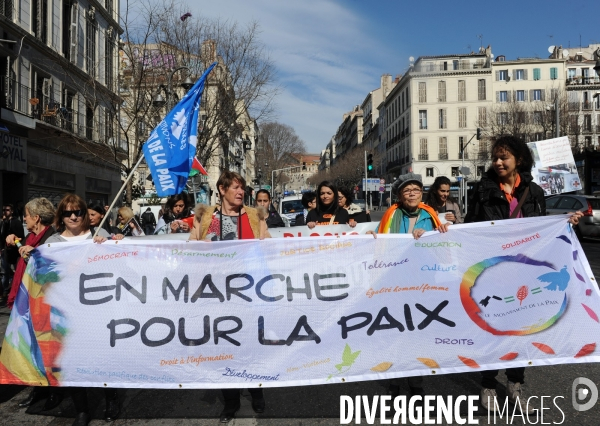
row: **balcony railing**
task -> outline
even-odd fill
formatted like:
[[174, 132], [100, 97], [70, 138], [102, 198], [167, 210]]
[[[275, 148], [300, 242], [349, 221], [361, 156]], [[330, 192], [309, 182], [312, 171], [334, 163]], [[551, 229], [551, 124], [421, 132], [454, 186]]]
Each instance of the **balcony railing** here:
[[77, 135], [92, 140], [104, 142], [110, 137], [110, 132], [106, 132], [108, 126], [99, 126], [94, 115], [93, 121], [87, 119], [85, 108], [81, 111], [62, 105], [46, 95], [37, 94], [29, 87], [19, 83], [15, 80], [4, 77], [0, 79], [0, 107], [4, 108], [60, 128]]
[[424, 161], [428, 160], [429, 155], [427, 154], [419, 154], [418, 157], [419, 160], [423, 160]]
[[414, 68], [411, 72], [422, 73], [440, 72], [449, 71], [453, 71], [472, 70], [479, 69], [490, 68], [489, 63], [486, 67], [486, 62], [484, 61], [474, 63], [470, 62], [448, 62], [445, 66], [443, 63], [429, 64], [422, 64]]
[[465, 151], [461, 154], [459, 151], [459, 159], [469, 159], [469, 156], [467, 151]]
[[439, 153], [438, 155], [438, 159], [441, 160], [448, 160], [448, 154], [446, 153]]
[[600, 78], [596, 76], [597, 77], [575, 77], [567, 78], [566, 83], [568, 85], [583, 85], [600, 84]]
[[591, 110], [593, 107], [593, 103], [588, 101], [584, 101], [583, 103], [582, 101], [582, 109], [585, 110]]

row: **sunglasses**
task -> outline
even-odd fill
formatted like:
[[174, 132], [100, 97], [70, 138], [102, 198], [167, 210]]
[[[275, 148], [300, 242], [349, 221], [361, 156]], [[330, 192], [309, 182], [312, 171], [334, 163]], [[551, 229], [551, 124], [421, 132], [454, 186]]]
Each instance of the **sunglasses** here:
[[70, 217], [74, 214], [77, 217], [82, 217], [85, 213], [86, 212], [82, 209], [78, 209], [80, 210], [64, 210], [62, 213], [62, 217]]

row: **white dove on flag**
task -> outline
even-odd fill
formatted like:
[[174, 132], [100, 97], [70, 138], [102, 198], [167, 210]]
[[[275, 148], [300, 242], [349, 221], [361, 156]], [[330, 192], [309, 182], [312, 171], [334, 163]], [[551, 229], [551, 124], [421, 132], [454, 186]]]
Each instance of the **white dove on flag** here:
[[171, 130], [172, 134], [175, 138], [179, 139], [182, 131], [187, 121], [187, 117], [184, 109], [174, 114], [174, 120], [171, 125]]

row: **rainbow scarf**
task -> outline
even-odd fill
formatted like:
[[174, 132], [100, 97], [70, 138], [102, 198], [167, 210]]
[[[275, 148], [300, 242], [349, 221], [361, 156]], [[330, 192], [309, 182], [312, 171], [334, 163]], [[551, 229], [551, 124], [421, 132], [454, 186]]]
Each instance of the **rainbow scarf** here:
[[[385, 212], [380, 222], [378, 229], [378, 233], [383, 234], [389, 234], [392, 225], [392, 221], [394, 214], [398, 208], [398, 204], [394, 204]], [[437, 229], [441, 224], [436, 211], [431, 207], [421, 202], [418, 206], [418, 210], [419, 209], [425, 210], [430, 215], [434, 225], [434, 229]]]

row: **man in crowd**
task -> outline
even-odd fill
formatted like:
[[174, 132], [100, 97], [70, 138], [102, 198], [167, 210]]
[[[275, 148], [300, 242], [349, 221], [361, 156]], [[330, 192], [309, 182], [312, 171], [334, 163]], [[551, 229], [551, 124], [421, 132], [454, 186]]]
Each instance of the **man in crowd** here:
[[146, 235], [152, 235], [156, 227], [156, 218], [150, 207], [148, 207], [145, 212], [141, 216], [141, 225]]

